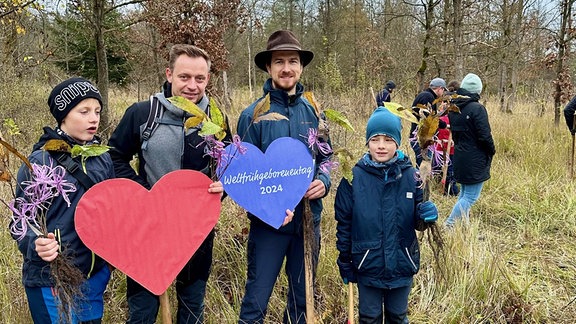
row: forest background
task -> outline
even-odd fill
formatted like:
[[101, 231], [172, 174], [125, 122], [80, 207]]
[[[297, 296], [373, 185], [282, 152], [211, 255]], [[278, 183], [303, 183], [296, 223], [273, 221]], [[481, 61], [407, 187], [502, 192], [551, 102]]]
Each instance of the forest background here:
[[[398, 86], [392, 98], [408, 107], [417, 93], [434, 77], [459, 80], [469, 71], [478, 74], [484, 82], [483, 101], [489, 110], [497, 151], [491, 175], [478, 204], [473, 209], [471, 225], [445, 237], [449, 272], [441, 279], [432, 267], [433, 259], [425, 234], [421, 236], [423, 263], [411, 296], [410, 317], [414, 323], [545, 323], [572, 323], [576, 315], [575, 242], [576, 234], [576, 186], [570, 176], [570, 152], [573, 142], [562, 121], [561, 108], [572, 96], [574, 38], [573, 13], [575, 0], [542, 1], [512, 0], [465, 1], [387, 0], [230, 0], [226, 1], [116, 0], [0, 0], [0, 120], [13, 119], [22, 131], [13, 142], [20, 151], [28, 153], [43, 126], [53, 124], [45, 102], [51, 87], [69, 76], [77, 75], [92, 79], [102, 91], [106, 108], [100, 133], [106, 140], [127, 106], [158, 91], [165, 77], [166, 55], [171, 43], [193, 43], [208, 50], [214, 59], [210, 92], [228, 112], [234, 128], [239, 112], [259, 96], [266, 74], [254, 68], [253, 55], [264, 49], [268, 35], [276, 29], [292, 29], [300, 39], [304, 49], [312, 50], [316, 57], [303, 73], [303, 85], [314, 91], [322, 106], [344, 112], [356, 128], [354, 133], [333, 129], [334, 146], [347, 147], [359, 158], [364, 149], [362, 138], [366, 120], [374, 107], [372, 96], [391, 78]], [[215, 259], [207, 297], [207, 322], [212, 323], [233, 323], [237, 317], [245, 279], [245, 246], [247, 222], [243, 210], [227, 199], [215, 244]], [[317, 312], [320, 323], [338, 323], [346, 321], [346, 294], [335, 265], [333, 191], [326, 199], [322, 227], [322, 249], [317, 281]], [[30, 323], [20, 277], [21, 257], [7, 231], [0, 231], [0, 323]], [[107, 294], [106, 323], [122, 323], [126, 317], [125, 281], [116, 271]], [[270, 303], [269, 322], [280, 322], [285, 295], [283, 274]], [[442, 221], [450, 211], [455, 199], [442, 196], [434, 188], [432, 198], [439, 206]], [[8, 185], [0, 187], [1, 198], [9, 198], [11, 190]], [[8, 217], [0, 218], [0, 227], [7, 228]], [[334, 189], [341, 176], [337, 171], [333, 176]], [[403, 150], [412, 153], [404, 142]]]

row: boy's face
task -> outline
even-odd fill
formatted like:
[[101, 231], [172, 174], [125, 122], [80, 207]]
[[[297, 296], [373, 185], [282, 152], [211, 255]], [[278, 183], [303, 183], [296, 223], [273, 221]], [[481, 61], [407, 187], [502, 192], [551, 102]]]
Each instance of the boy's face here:
[[80, 143], [83, 144], [93, 139], [98, 129], [100, 118], [101, 107], [99, 101], [93, 98], [87, 98], [78, 103], [66, 116], [59, 127], [70, 136]]
[[386, 162], [392, 159], [396, 153], [397, 147], [396, 142], [390, 137], [383, 135], [377, 135], [370, 138], [368, 142], [368, 147], [370, 156], [373, 161], [381, 163]]
[[167, 68], [166, 73], [167, 80], [172, 84], [172, 96], [181, 96], [189, 100], [194, 103], [198, 103], [205, 94], [205, 90], [209, 80], [209, 69], [207, 61], [202, 57], [192, 57], [185, 54], [181, 55], [175, 60], [173, 69]]
[[300, 59], [300, 54], [296, 51], [276, 51], [272, 52], [270, 64], [267, 67], [268, 72], [272, 79], [273, 87], [276, 89], [284, 90], [290, 94], [294, 94], [296, 85], [300, 78], [303, 68]]

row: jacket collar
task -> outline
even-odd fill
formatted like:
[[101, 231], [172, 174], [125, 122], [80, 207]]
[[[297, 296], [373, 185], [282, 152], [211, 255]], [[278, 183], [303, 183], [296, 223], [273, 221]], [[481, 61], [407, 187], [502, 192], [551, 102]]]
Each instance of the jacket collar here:
[[296, 85], [296, 91], [294, 95], [289, 95], [286, 91], [273, 88], [272, 84], [272, 80], [270, 77], [265, 83], [263, 87], [264, 92], [264, 96], [270, 94], [271, 101], [278, 102], [286, 106], [288, 106], [296, 102], [300, 98], [304, 91], [304, 88], [302, 84], [298, 82]]

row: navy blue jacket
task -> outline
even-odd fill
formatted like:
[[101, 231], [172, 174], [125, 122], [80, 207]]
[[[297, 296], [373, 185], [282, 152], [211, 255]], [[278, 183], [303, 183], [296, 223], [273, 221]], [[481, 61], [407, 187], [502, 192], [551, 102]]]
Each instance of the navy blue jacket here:
[[[421, 108], [415, 108], [413, 107], [417, 107], [417, 105], [421, 105], [425, 106], [432, 105], [432, 101], [433, 103], [438, 97], [431, 88], [427, 88], [419, 93], [415, 98], [412, 104], [412, 108], [414, 112], [418, 113], [420, 109]], [[412, 133], [413, 133], [417, 126], [417, 124], [413, 123], [412, 122], [410, 131], [410, 135], [412, 138]], [[435, 104], [432, 108], [432, 109], [436, 109]]]
[[493, 139], [486, 109], [483, 105], [478, 102], [480, 97], [478, 94], [470, 93], [463, 89], [459, 89], [457, 93], [464, 96], [471, 97], [467, 99], [457, 99], [453, 101], [460, 109], [460, 113], [450, 112], [448, 116], [450, 122], [454, 147], [453, 163], [454, 177], [457, 182], [464, 184], [474, 184], [486, 181], [490, 178], [490, 171], [492, 158], [496, 151]]
[[361, 159], [353, 169], [353, 180], [351, 185], [347, 180], [342, 179], [337, 190], [335, 201], [335, 217], [337, 221], [337, 245], [342, 260], [351, 259], [357, 271], [358, 281], [365, 285], [380, 288], [396, 288], [410, 285], [413, 275], [419, 271], [420, 263], [420, 252], [416, 232], [419, 221], [416, 207], [423, 199], [423, 193], [415, 176], [416, 171], [408, 157], [400, 154], [398, 160], [386, 169], [366, 165]]
[[[45, 215], [48, 232], [55, 233], [64, 254], [71, 257], [75, 266], [80, 269], [85, 276], [97, 272], [106, 265], [105, 261], [95, 255], [83, 244], [75, 230], [74, 219], [75, 209], [85, 190], [76, 178], [66, 171], [65, 180], [75, 185], [76, 191], [68, 194], [71, 203], [69, 207], [61, 195], [53, 198], [52, 202]], [[18, 247], [24, 258], [22, 273], [23, 284], [27, 287], [49, 287], [54, 285], [50, 272], [50, 264], [41, 259], [35, 249], [35, 241], [37, 237], [29, 228], [24, 238], [18, 242]], [[85, 163], [88, 176], [96, 183], [107, 179], [114, 178], [114, 172], [111, 158], [107, 152], [99, 156], [88, 158]], [[48, 139], [62, 139], [74, 145], [65, 135], [61, 136], [52, 129], [45, 127], [44, 133], [34, 146], [33, 151], [28, 159], [32, 164], [57, 166], [58, 164], [47, 151], [41, 149]], [[30, 180], [30, 171], [26, 165], [22, 165], [18, 171], [17, 180], [19, 184], [16, 190], [16, 197], [25, 197], [22, 182]]]
[[[295, 95], [289, 96], [286, 91], [273, 89], [271, 79], [268, 79], [263, 87], [264, 95], [253, 103], [241, 113], [238, 122], [237, 132], [244, 142], [250, 143], [258, 147], [264, 153], [272, 141], [281, 137], [290, 137], [299, 140], [307, 146], [307, 133], [310, 128], [318, 128], [319, 120], [312, 105], [302, 97], [305, 88], [298, 82]], [[253, 124], [253, 116], [255, 107], [260, 100], [264, 99], [266, 94], [270, 94], [270, 111], [286, 116], [288, 120], [273, 121], [265, 120]], [[295, 210], [294, 217], [290, 223], [281, 227], [279, 231], [292, 233], [300, 230], [302, 221], [303, 204], [299, 203]], [[326, 155], [319, 153], [316, 159], [315, 179], [322, 180], [327, 194], [331, 185], [330, 176], [319, 169], [318, 165], [330, 158], [332, 154]], [[311, 211], [314, 215], [314, 221], [319, 223], [321, 212], [323, 208], [321, 199], [310, 200]], [[265, 224], [258, 219], [249, 214], [250, 220]]]
[[389, 89], [387, 88], [385, 88], [377, 94], [376, 98], [377, 106], [384, 106], [385, 101], [386, 102], [390, 102], [391, 100], [391, 94]]

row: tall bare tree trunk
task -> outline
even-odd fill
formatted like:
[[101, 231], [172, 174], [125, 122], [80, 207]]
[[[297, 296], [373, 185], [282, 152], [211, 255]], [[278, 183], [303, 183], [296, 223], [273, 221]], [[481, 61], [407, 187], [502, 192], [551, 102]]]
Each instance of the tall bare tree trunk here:
[[499, 112], [506, 112], [506, 100], [508, 84], [508, 66], [510, 63], [509, 57], [510, 33], [510, 6], [508, 0], [503, 0], [501, 8], [502, 8], [502, 20], [501, 25], [502, 31], [502, 35], [499, 46], [500, 50], [500, 57], [498, 69], [499, 69], [499, 85], [498, 89], [499, 105]]
[[555, 67], [556, 79], [554, 83], [554, 126], [559, 126], [561, 114], [561, 109], [563, 90], [563, 86], [566, 81], [567, 76], [567, 72], [564, 66], [564, 61], [570, 53], [565, 50], [573, 38], [569, 32], [571, 28], [572, 10], [573, 5], [576, 0], [562, 0], [561, 5], [561, 19], [560, 28], [557, 41], [558, 47], [558, 54]]
[[513, 35], [514, 39], [514, 47], [512, 63], [510, 66], [511, 70], [510, 75], [510, 94], [506, 111], [511, 113], [516, 103], [516, 94], [517, 90], [518, 78], [519, 63], [516, 59], [520, 54], [523, 35], [522, 28], [524, 17], [524, 10], [525, 0], [518, 0], [514, 5], [512, 25], [513, 30], [517, 32]]
[[109, 114], [108, 104], [109, 82], [108, 63], [106, 53], [106, 47], [104, 37], [104, 27], [103, 25], [104, 21], [106, 1], [104, 0], [93, 0], [92, 5], [93, 5], [92, 26], [94, 30], [94, 36], [96, 47], [96, 59], [98, 75], [97, 85], [102, 97], [103, 108], [103, 112], [101, 115], [100, 128], [105, 136], [110, 133]]
[[463, 44], [462, 27], [463, 14], [462, 9], [462, 4], [461, 0], [453, 0], [453, 13], [452, 11], [453, 19], [454, 53], [454, 75], [458, 81], [463, 78], [464, 62], [462, 44]]
[[432, 36], [432, 32], [434, 15], [434, 11], [435, 7], [439, 4], [439, 1], [433, 0], [428, 0], [425, 6], [425, 19], [424, 23], [425, 35], [423, 43], [422, 56], [421, 63], [416, 75], [418, 88], [419, 86], [418, 92], [424, 89], [426, 84], [425, 75], [427, 69], [428, 61], [430, 57], [430, 43]]
[[154, 65], [156, 69], [156, 75], [155, 79], [156, 83], [154, 89], [158, 89], [163, 83], [165, 76], [165, 69], [164, 62], [160, 58], [159, 53], [158, 55], [159, 47], [158, 36], [156, 31], [151, 24], [147, 24], [150, 33], [152, 44], [152, 52]]
[[247, 47], [248, 53], [248, 65], [247, 63], [248, 71], [248, 77], [250, 98], [253, 98], [253, 83], [255, 83], [256, 82], [255, 77], [255, 73], [253, 73], [252, 68], [253, 67], [252, 60], [251, 45], [252, 47], [252, 29], [248, 32], [250, 33], [247, 39], [248, 41]]

